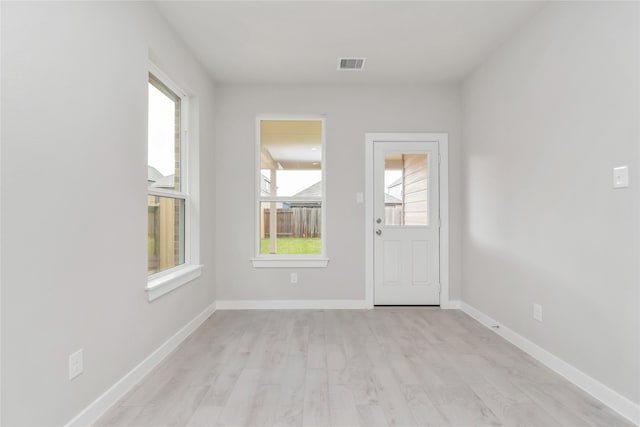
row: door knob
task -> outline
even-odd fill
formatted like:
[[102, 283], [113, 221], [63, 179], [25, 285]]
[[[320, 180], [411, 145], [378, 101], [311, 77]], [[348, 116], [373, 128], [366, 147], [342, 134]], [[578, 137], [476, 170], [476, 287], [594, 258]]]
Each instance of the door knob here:
[[382, 230], [381, 229], [377, 229], [376, 231], [376, 235], [380, 236], [382, 234]]
[[382, 219], [381, 218], [377, 218], [376, 221], [376, 223], [380, 224], [382, 221]]

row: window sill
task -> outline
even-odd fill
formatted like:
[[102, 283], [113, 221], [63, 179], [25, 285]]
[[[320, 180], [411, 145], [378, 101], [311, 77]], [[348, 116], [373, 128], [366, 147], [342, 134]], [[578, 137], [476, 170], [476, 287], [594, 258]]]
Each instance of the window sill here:
[[329, 260], [328, 258], [279, 258], [252, 258], [251, 261], [254, 268], [323, 268], [327, 267]]
[[148, 283], [145, 289], [148, 295], [148, 300], [152, 301], [196, 279], [201, 275], [202, 265], [183, 265], [152, 276], [148, 281]]

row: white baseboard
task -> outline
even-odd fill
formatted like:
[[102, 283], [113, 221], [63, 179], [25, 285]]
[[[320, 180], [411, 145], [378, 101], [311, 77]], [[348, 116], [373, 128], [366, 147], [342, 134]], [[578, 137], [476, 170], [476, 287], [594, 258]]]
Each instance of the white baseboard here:
[[257, 309], [362, 309], [373, 308], [364, 300], [218, 300], [215, 307], [219, 310], [234, 310]]
[[75, 417], [65, 425], [69, 427], [91, 426], [110, 408], [115, 404], [178, 346], [182, 342], [198, 328], [216, 309], [216, 304], [214, 303], [205, 309], [134, 368]]
[[[640, 406], [566, 362], [551, 353], [501, 324], [472, 306], [462, 302], [461, 310], [482, 324], [490, 328], [499, 335], [542, 363], [615, 411], [636, 425], [640, 424]], [[496, 330], [495, 326], [500, 326]]]
[[[369, 309], [373, 308], [372, 303], [365, 300], [218, 300], [215, 307], [219, 310], [233, 310], [276, 309]], [[461, 309], [461, 300], [451, 300], [440, 305], [442, 309]]]
[[446, 302], [440, 304], [441, 309], [461, 309], [461, 301], [459, 300], [450, 300]]

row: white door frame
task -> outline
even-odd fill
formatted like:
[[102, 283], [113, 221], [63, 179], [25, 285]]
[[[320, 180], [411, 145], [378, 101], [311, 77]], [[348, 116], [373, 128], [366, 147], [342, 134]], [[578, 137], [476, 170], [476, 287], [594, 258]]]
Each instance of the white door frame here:
[[365, 294], [366, 306], [374, 308], [374, 220], [373, 189], [374, 173], [374, 142], [381, 142], [413, 141], [422, 142], [437, 142], [439, 146], [440, 160], [439, 174], [440, 242], [439, 254], [440, 264], [440, 281], [441, 285], [440, 308], [451, 308], [449, 301], [449, 221], [448, 168], [448, 133], [417, 133], [396, 132], [392, 133], [365, 133]]

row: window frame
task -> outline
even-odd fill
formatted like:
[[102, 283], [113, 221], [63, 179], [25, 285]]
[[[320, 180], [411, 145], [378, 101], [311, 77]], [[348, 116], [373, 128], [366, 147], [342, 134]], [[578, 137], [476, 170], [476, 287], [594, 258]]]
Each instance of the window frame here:
[[[254, 164], [254, 201], [253, 205], [254, 217], [254, 256], [251, 261], [254, 268], [322, 268], [327, 266], [329, 261], [326, 248], [327, 235], [326, 228], [327, 221], [326, 212], [326, 163], [326, 117], [322, 115], [269, 115], [261, 114], [256, 117], [256, 138]], [[269, 196], [261, 196], [262, 180], [261, 168], [261, 121], [321, 121], [321, 167], [322, 197]], [[321, 209], [321, 254], [260, 254], [261, 245], [260, 230], [260, 206], [261, 202], [291, 202], [289, 201], [310, 202], [321, 202]]]
[[[152, 189], [147, 186], [147, 192], [146, 197], [151, 196], [165, 197], [184, 200], [184, 263], [162, 271], [147, 275], [147, 282], [145, 289], [150, 302], [192, 281], [201, 275], [202, 265], [199, 264], [198, 180], [197, 162], [190, 157], [192, 151], [189, 146], [196, 143], [189, 131], [191, 123], [195, 122], [190, 114], [193, 99], [183, 90], [157, 66], [149, 61], [146, 77], [148, 95], [149, 74], [153, 76], [180, 98], [180, 190], [158, 189]], [[147, 132], [146, 146], [147, 160], [149, 144]], [[147, 123], [148, 121], [148, 106], [147, 108]]]

